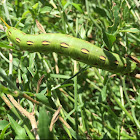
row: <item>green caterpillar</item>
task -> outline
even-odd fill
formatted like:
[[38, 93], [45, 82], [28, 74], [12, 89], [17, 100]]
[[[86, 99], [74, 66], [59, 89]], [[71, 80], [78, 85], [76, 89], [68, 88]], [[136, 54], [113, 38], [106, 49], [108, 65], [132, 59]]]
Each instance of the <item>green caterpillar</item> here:
[[76, 38], [66, 35], [58, 33], [49, 33], [45, 34], [33, 35], [26, 34], [23, 32], [13, 27], [10, 27], [2, 18], [0, 19], [4, 22], [7, 27], [6, 33], [9, 39], [21, 49], [19, 50], [26, 50], [36, 52], [34, 51], [46, 53], [53, 52], [59, 53], [63, 55], [69, 56], [76, 60], [80, 61], [93, 66], [99, 68], [115, 73], [127, 74], [133, 72], [136, 68], [136, 63], [132, 61], [127, 58], [120, 57], [119, 55], [100, 48], [86, 41]]

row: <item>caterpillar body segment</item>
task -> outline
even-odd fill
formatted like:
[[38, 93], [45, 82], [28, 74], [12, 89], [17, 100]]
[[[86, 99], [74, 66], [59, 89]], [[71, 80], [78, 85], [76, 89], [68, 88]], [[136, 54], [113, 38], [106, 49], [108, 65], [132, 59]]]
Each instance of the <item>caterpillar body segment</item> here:
[[119, 55], [100, 48], [86, 41], [73, 37], [64, 34], [56, 33], [41, 34], [37, 35], [32, 35], [26, 34], [23, 32], [13, 27], [11, 27], [6, 23], [2, 20], [5, 24], [7, 27], [8, 25], [6, 33], [9, 39], [15, 44], [22, 50], [26, 50], [34, 52], [41, 52], [45, 53], [52, 52], [60, 53], [63, 55], [72, 57], [72, 58], [90, 65], [99, 68], [115, 73], [119, 73], [123, 74], [130, 73], [134, 71], [136, 67], [136, 63], [131, 61], [129, 58], [120, 57]]

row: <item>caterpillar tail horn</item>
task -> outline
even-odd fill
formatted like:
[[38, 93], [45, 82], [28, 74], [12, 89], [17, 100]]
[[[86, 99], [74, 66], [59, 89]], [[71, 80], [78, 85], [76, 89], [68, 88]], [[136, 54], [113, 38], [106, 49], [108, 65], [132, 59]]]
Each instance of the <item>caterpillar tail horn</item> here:
[[10, 26], [0, 17], [0, 18], [4, 23], [9, 30], [11, 27], [12, 26]]

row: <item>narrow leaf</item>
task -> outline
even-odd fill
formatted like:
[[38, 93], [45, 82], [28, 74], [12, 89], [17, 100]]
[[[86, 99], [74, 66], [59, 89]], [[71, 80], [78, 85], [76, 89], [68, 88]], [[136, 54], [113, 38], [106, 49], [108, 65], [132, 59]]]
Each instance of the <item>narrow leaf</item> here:
[[130, 29], [118, 30], [121, 32], [128, 32], [135, 33], [140, 32], [137, 28], [128, 28]]
[[35, 94], [35, 95], [39, 101], [46, 105], [49, 105], [49, 101], [47, 97], [43, 94]]
[[6, 125], [2, 131], [0, 135], [0, 139], [4, 139], [5, 133], [8, 128], [9, 128], [10, 124], [10, 123]]
[[72, 4], [79, 12], [83, 13], [83, 11], [80, 6], [80, 4], [72, 3]]
[[10, 123], [8, 121], [4, 120], [0, 120], [0, 130], [2, 130]]
[[11, 126], [15, 133], [16, 133], [16, 137], [20, 139], [26, 139], [27, 137], [26, 133], [24, 128], [19, 125], [9, 114], [8, 116], [9, 120], [11, 124]]
[[7, 45], [1, 42], [0, 43], [0, 48], [12, 49], [16, 49], [14, 47]]
[[39, 123], [38, 128], [40, 139], [53, 139], [53, 134], [54, 133], [50, 132], [49, 128], [51, 120], [52, 115], [51, 115], [49, 111], [47, 114], [45, 107], [44, 106], [40, 108], [39, 117]]

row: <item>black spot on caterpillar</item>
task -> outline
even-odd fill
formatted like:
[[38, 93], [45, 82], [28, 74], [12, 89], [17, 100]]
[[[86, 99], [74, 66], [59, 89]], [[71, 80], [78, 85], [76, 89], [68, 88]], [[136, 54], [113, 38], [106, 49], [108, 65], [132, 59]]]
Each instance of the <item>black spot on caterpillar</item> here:
[[49, 45], [51, 43], [48, 41], [42, 41], [42, 45]]
[[86, 54], [90, 53], [89, 52], [87, 49], [83, 48], [81, 50], [82, 53]]
[[19, 43], [22, 41], [18, 38], [16, 38], [16, 41]]
[[35, 43], [32, 41], [27, 41], [27, 43], [26, 41], [27, 45], [33, 45]]
[[119, 73], [123, 74], [130, 73], [134, 71], [136, 67], [136, 63], [131, 61], [127, 58], [122, 57], [117, 54], [102, 49], [86, 41], [76, 38], [67, 35], [56, 33], [33, 35], [26, 34], [19, 30], [15, 28], [11, 27], [1, 18], [1, 19], [5, 24], [7, 27], [7, 29], [6, 33], [10, 40], [15, 44], [22, 50], [34, 51], [43, 52], [52, 52], [61, 53], [62, 55], [66, 55], [85, 63], [96, 67], [99, 68], [110, 71], [114, 73]]
[[11, 36], [11, 32], [9, 31], [8, 30], [8, 35]]
[[118, 65], [119, 63], [119, 61], [115, 60], [115, 64]]
[[100, 60], [105, 61], [106, 59], [106, 57], [104, 56], [100, 56]]
[[69, 45], [63, 42], [59, 44], [62, 46], [61, 47], [65, 48], [69, 48]]

